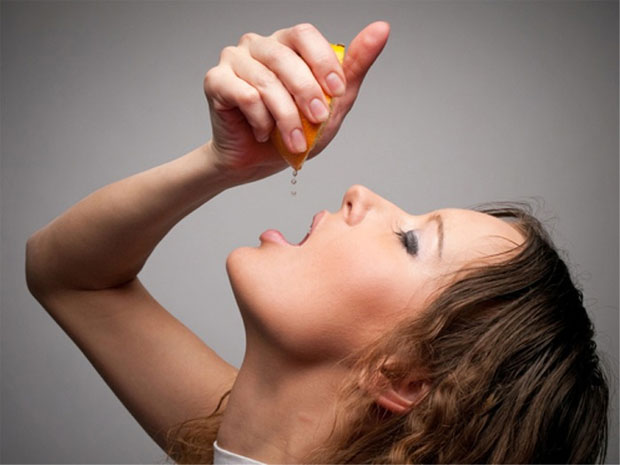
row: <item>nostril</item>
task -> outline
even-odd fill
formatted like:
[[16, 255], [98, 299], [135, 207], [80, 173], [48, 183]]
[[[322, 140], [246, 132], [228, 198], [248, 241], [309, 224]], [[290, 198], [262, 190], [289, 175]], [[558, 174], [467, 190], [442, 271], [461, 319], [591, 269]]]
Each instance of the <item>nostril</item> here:
[[346, 207], [345, 216], [346, 218], [350, 218], [353, 207], [353, 203], [349, 200], [347, 200], [345, 206]]
[[364, 196], [363, 187], [359, 185], [352, 185], [346, 192], [344, 196], [341, 208], [346, 221], [350, 224], [354, 223], [360, 219], [358, 217], [360, 213], [364, 208], [363, 200]]

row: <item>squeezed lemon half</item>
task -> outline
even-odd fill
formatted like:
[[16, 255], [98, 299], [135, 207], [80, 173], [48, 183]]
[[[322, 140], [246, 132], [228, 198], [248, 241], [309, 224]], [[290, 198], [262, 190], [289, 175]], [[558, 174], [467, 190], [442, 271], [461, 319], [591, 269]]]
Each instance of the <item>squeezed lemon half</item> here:
[[[297, 153], [290, 152], [285, 145], [280, 132], [276, 126], [270, 136], [271, 141], [281, 155], [293, 169], [300, 170], [309, 153], [314, 147], [320, 137], [322, 130], [329, 119], [321, 123], [312, 123], [298, 109], [302, 125], [302, 129], [306, 140], [307, 150], [303, 152]], [[343, 63], [345, 52], [345, 46], [342, 44], [330, 44], [337, 56], [340, 63]], [[333, 107], [333, 100], [329, 95], [323, 94], [329, 106], [330, 115]]]

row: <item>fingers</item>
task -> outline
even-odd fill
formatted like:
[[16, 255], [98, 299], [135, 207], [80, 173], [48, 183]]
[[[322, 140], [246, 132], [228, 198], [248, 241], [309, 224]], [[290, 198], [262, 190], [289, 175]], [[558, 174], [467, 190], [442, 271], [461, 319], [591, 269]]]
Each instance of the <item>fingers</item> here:
[[329, 43], [323, 35], [311, 24], [304, 23], [284, 30], [277, 31], [273, 36], [285, 45], [296, 52], [303, 60], [312, 72], [314, 77], [318, 82], [326, 93], [334, 97], [343, 95], [345, 90], [345, 76], [342, 67], [339, 62]]
[[265, 141], [273, 127], [275, 121], [289, 150], [301, 153], [307, 149], [299, 111], [311, 122], [320, 123], [329, 118], [329, 107], [324, 92], [332, 96], [342, 95], [345, 90], [344, 71], [329, 43], [314, 26], [304, 24], [278, 31], [271, 36], [265, 37], [250, 33], [243, 36], [237, 47], [227, 47], [223, 50], [219, 66], [210, 70], [205, 79], [205, 92], [217, 111], [237, 107], [245, 115], [258, 141]]
[[267, 141], [275, 123], [270, 113], [266, 107], [257, 89], [235, 75], [230, 67], [222, 66], [216, 66], [207, 73], [204, 80], [204, 88], [208, 99], [216, 111], [224, 111], [237, 108], [242, 112], [252, 129], [257, 141], [262, 142]]
[[226, 47], [222, 52], [220, 64], [208, 72], [205, 78], [205, 91], [216, 112], [238, 108], [243, 114], [259, 142], [266, 141], [275, 124], [279, 128], [285, 144], [290, 151], [298, 153], [307, 149], [299, 111], [311, 122], [320, 123], [329, 118], [329, 111], [324, 92], [332, 97], [345, 95], [341, 102], [342, 108], [349, 109], [356, 97], [366, 73], [381, 52], [389, 35], [389, 25], [384, 22], [376, 22], [367, 26], [357, 35], [348, 48], [342, 67], [329, 43], [315, 27], [307, 23], [277, 31], [268, 37], [250, 33], [243, 36], [237, 47]]
[[[328, 104], [324, 97], [321, 87], [306, 62], [301, 59], [291, 48], [269, 38], [258, 37], [249, 44], [249, 51], [254, 61], [243, 63], [235, 71], [243, 78], [249, 78], [254, 84], [263, 87], [261, 94], [268, 95], [268, 87], [273, 86], [274, 92], [282, 90], [290, 94], [301, 111], [311, 121], [319, 123], [327, 119], [329, 115]], [[245, 73], [253, 67], [253, 73]]]

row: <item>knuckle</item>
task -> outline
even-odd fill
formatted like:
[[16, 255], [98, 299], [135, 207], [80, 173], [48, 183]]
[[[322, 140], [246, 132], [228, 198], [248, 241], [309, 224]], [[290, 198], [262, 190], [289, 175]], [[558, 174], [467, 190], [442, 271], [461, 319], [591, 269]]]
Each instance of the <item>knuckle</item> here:
[[294, 81], [291, 85], [291, 89], [292, 93], [296, 95], [309, 97], [313, 95], [317, 89], [315, 83], [311, 81], [306, 79], [301, 79], [303, 80], [298, 80]]
[[301, 122], [298, 109], [294, 105], [290, 105], [283, 109], [279, 113], [279, 119], [288, 127], [292, 128], [298, 126]]
[[261, 49], [263, 52], [263, 59], [265, 64], [271, 67], [277, 64], [282, 55], [283, 47], [279, 46], [276, 42], [267, 40], [260, 44]]
[[317, 65], [321, 67], [329, 68], [333, 65], [331, 65], [332, 61], [337, 60], [332, 52], [322, 50], [316, 54], [316, 61]]
[[208, 92], [212, 90], [215, 82], [216, 82], [220, 74], [220, 70], [217, 66], [207, 71], [204, 77], [203, 84], [204, 89]]
[[273, 32], [269, 37], [277, 40], [280, 37], [288, 33], [289, 32], [291, 28], [290, 27], [286, 27], [286, 28], [279, 29]]
[[265, 89], [275, 86], [279, 81], [277, 77], [273, 71], [266, 69], [256, 77], [255, 84], [258, 88]]
[[252, 88], [248, 88], [242, 91], [238, 97], [238, 101], [241, 106], [252, 106], [258, 103], [261, 99], [260, 95], [256, 89]]
[[220, 54], [220, 61], [222, 62], [226, 62], [230, 60], [235, 56], [237, 52], [237, 48], [234, 46], [227, 46], [222, 49], [222, 50]]
[[239, 45], [245, 45], [257, 39], [260, 36], [257, 34], [252, 32], [249, 32], [245, 33], [241, 36], [239, 41]]
[[309, 23], [301, 23], [292, 27], [292, 33], [293, 33], [299, 36], [302, 36], [307, 34], [316, 32], [316, 30], [315, 26]]

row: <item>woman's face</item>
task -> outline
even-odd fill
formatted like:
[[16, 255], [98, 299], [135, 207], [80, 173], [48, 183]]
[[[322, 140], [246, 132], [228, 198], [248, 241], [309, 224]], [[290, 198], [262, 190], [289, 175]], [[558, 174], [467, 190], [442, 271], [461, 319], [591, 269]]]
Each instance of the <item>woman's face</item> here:
[[228, 257], [227, 268], [233, 289], [245, 323], [249, 344], [256, 340], [296, 360], [311, 361], [338, 360], [361, 348], [381, 333], [391, 328], [402, 318], [417, 315], [436, 289], [453, 279], [453, 273], [465, 265], [511, 249], [524, 239], [513, 226], [501, 220], [479, 212], [457, 209], [444, 209], [421, 215], [411, 215], [362, 186], [353, 186], [345, 194], [340, 210], [334, 213], [323, 211], [315, 216], [311, 233], [301, 245], [290, 245], [275, 230], [262, 233], [260, 247], [235, 249]]

